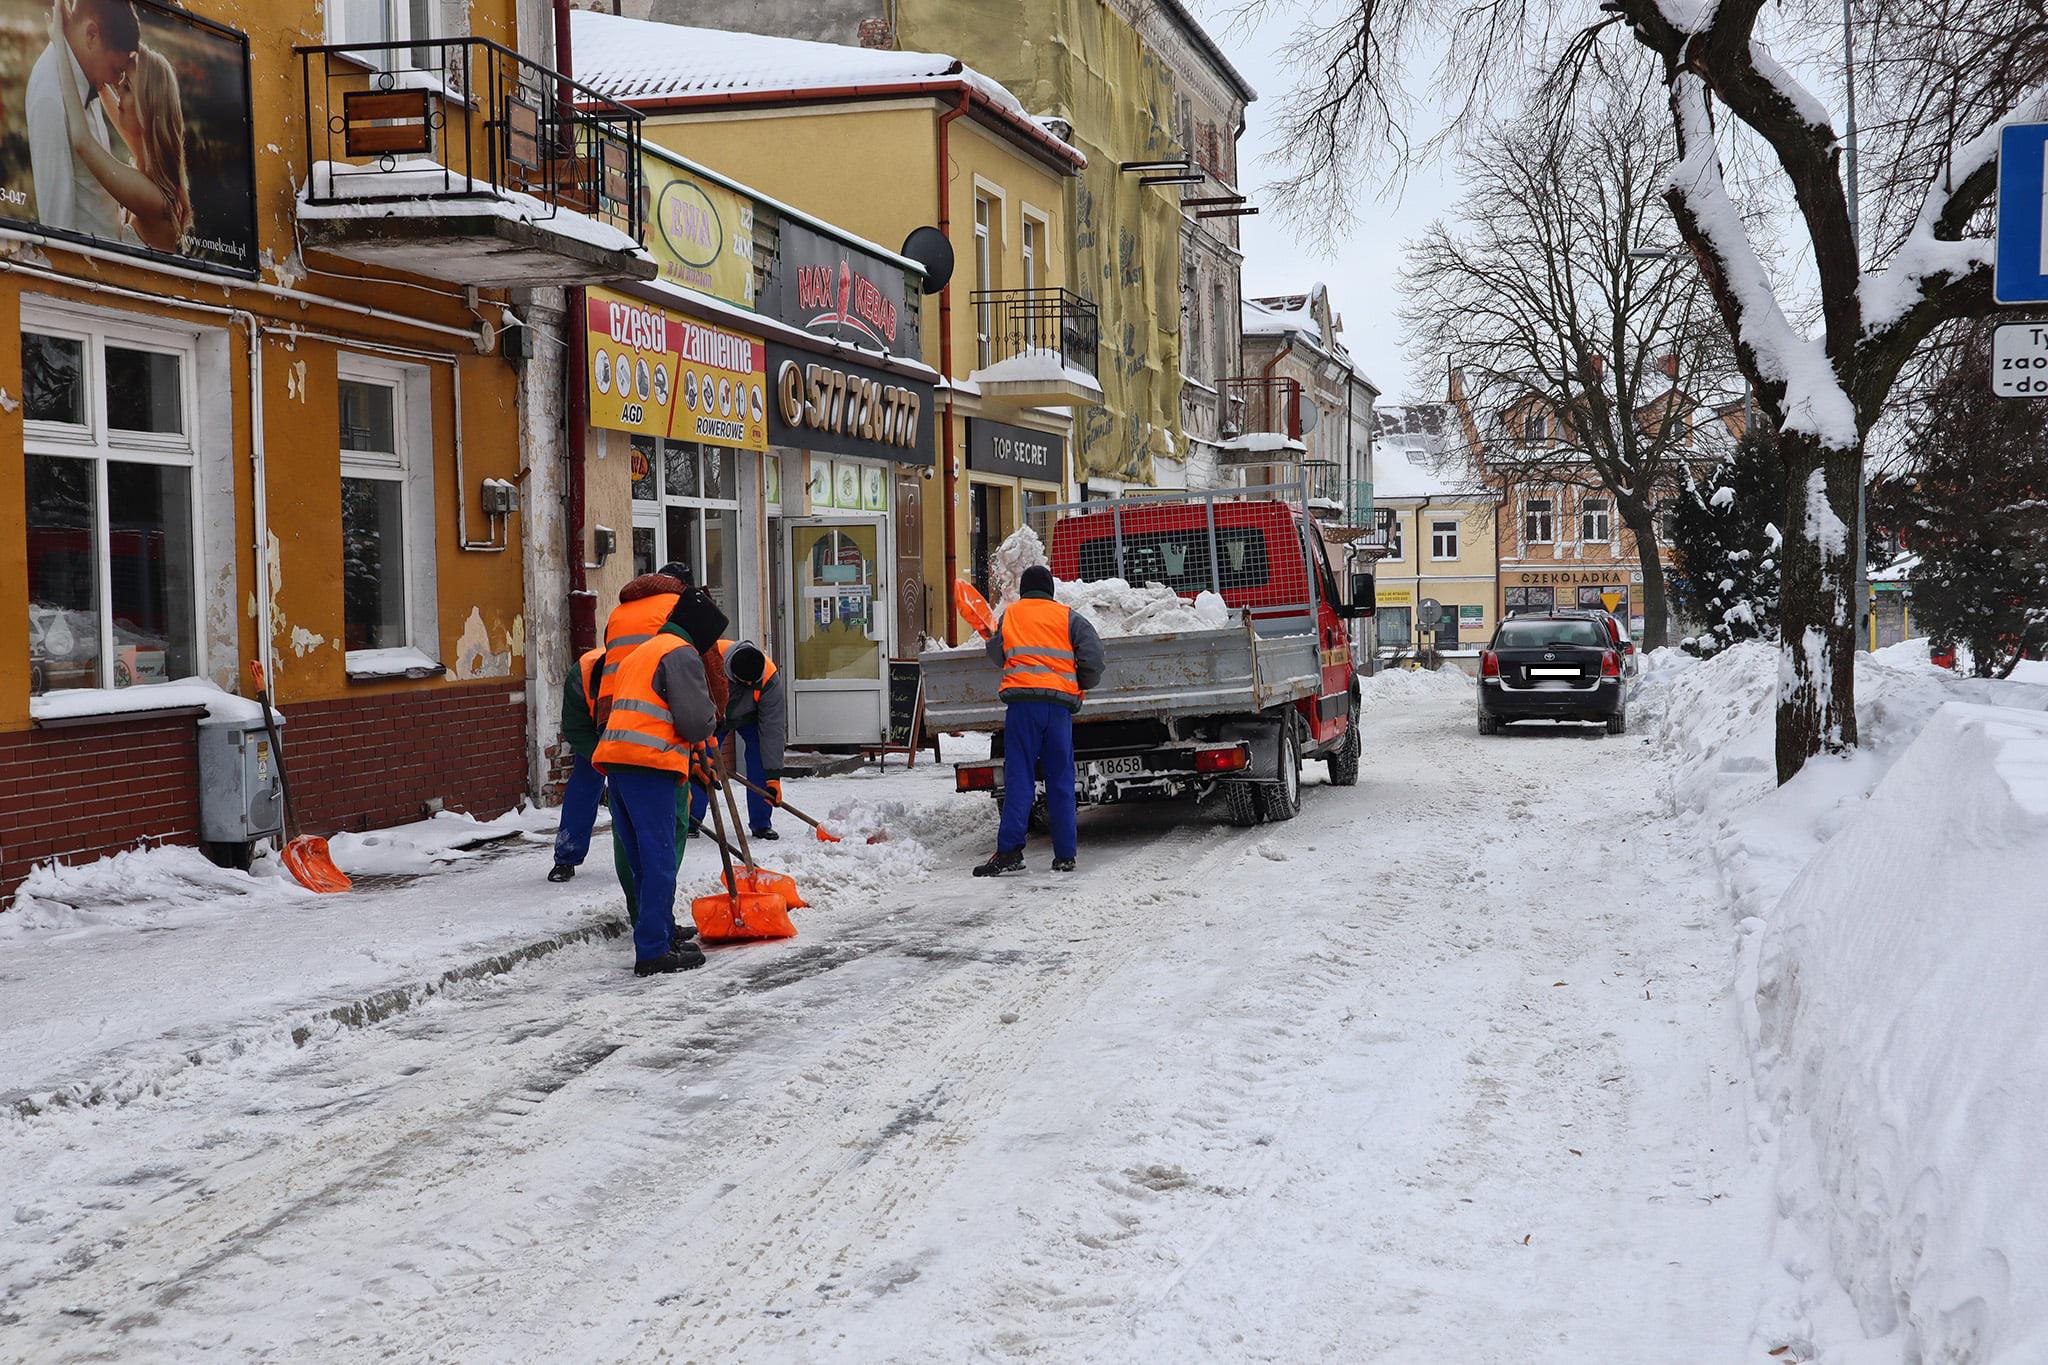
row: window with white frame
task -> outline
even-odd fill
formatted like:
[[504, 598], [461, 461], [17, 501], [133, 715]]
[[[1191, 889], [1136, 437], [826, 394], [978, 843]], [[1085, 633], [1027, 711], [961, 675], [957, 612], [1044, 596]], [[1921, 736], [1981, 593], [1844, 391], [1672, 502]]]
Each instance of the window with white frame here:
[[194, 348], [190, 336], [28, 313], [21, 333], [30, 685], [32, 694], [72, 688], [123, 687], [191, 676], [202, 671], [198, 613], [199, 565], [193, 429]]
[[1580, 540], [1591, 543], [1606, 543], [1612, 541], [1612, 501], [1606, 497], [1587, 497], [1581, 501], [1581, 517]]
[[[978, 292], [994, 289], [993, 276], [992, 236], [994, 207], [988, 195], [977, 193], [974, 198], [974, 241], [976, 276], [975, 288]], [[984, 299], [977, 311], [977, 368], [988, 368], [992, 362], [992, 324], [993, 304]]]
[[1456, 560], [1459, 555], [1459, 522], [1455, 520], [1433, 520], [1431, 526], [1431, 547], [1432, 559], [1437, 561]]
[[739, 450], [712, 445], [635, 434], [631, 439], [633, 478], [635, 573], [648, 573], [669, 562], [681, 562], [736, 623], [739, 616]]
[[1389, 557], [1395, 559], [1404, 558], [1404, 523], [1397, 512], [1388, 524], [1387, 544]]
[[439, 647], [435, 598], [430, 402], [425, 374], [414, 369], [347, 355], [337, 363], [338, 441], [341, 493], [343, 644], [353, 666], [371, 652], [412, 649], [429, 656]]
[[1522, 437], [1524, 441], [1533, 443], [1545, 441], [1549, 435], [1547, 415], [1539, 410], [1532, 410], [1525, 413], [1522, 420]]
[[[337, 43], [362, 44], [401, 43], [435, 37], [433, 14], [437, 0], [329, 0], [330, 40]], [[388, 71], [410, 69], [433, 71], [439, 64], [430, 48], [356, 54], [368, 64]]]
[[1027, 211], [1021, 218], [1021, 233], [1022, 284], [1025, 289], [1032, 290], [1038, 287], [1040, 279], [1040, 259], [1045, 239], [1045, 226], [1043, 221]]
[[1555, 542], [1553, 499], [1546, 497], [1533, 497], [1525, 500], [1523, 518], [1523, 539], [1529, 544], [1547, 544]]

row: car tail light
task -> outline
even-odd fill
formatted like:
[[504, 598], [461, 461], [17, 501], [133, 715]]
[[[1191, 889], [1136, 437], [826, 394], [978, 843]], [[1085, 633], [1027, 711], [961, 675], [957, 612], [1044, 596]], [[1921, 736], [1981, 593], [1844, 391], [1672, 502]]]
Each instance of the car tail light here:
[[963, 765], [956, 768], [956, 790], [961, 792], [976, 791], [993, 791], [996, 786], [996, 768], [992, 765]]
[[1602, 676], [1612, 678], [1620, 676], [1620, 656], [1614, 649], [1603, 652], [1602, 669]]
[[1480, 659], [1481, 677], [1500, 677], [1500, 662], [1497, 654], [1491, 650], [1486, 650], [1481, 653]]
[[1249, 754], [1243, 745], [1230, 745], [1198, 750], [1195, 757], [1195, 769], [1197, 773], [1206, 774], [1240, 771], [1248, 767]]

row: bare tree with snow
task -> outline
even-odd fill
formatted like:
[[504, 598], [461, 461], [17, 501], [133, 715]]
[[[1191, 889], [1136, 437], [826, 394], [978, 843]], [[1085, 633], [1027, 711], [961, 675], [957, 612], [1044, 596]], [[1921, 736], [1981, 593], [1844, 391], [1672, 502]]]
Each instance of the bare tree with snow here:
[[[1405, 77], [1434, 75], [1429, 88], [1451, 104], [1450, 134], [1477, 127], [1509, 93], [1536, 79], [1568, 87], [1581, 71], [1614, 58], [1614, 41], [1631, 41], [1656, 58], [1678, 152], [1664, 198], [1712, 293], [1763, 415], [1778, 431], [1788, 473], [1780, 618], [1783, 658], [1777, 714], [1777, 775], [1786, 781], [1812, 756], [1855, 744], [1852, 538], [1866, 438], [1916, 347], [1943, 321], [1989, 313], [1992, 248], [1985, 211], [1996, 186], [1998, 129], [2008, 123], [2048, 117], [2048, 20], [2040, 0], [1854, 0], [1857, 48], [1871, 59], [1865, 118], [1864, 240], [1860, 243], [1846, 182], [1842, 134], [1827, 108], [1762, 41], [1765, 0], [1343, 0], [1336, 15], [1319, 5], [1293, 48], [1305, 80], [1282, 109], [1279, 141], [1296, 160], [1282, 193], [1300, 218], [1326, 219], [1377, 152], [1401, 160], [1420, 150], [1402, 132], [1414, 111], [1403, 95]], [[1780, 291], [1726, 172], [1731, 157], [1754, 152], [1772, 172], [1760, 193], [1788, 192], [1818, 288], [1814, 321]], [[1810, 41], [1841, 30], [1836, 0], [1782, 0], [1768, 15], [1771, 34]], [[1424, 52], [1445, 53], [1434, 73], [1418, 70]]]
[[[1483, 471], [1496, 484], [1562, 486], [1608, 495], [1632, 542], [1642, 577], [1643, 645], [1654, 649], [1667, 643], [1668, 601], [1657, 526], [1659, 503], [1679, 493], [1690, 465], [1710, 466], [1727, 445], [1708, 399], [1733, 373], [1726, 336], [1703, 278], [1682, 253], [1646, 260], [1639, 251], [1665, 217], [1662, 201], [1674, 155], [1638, 63], [1636, 72], [1614, 71], [1579, 93], [1580, 117], [1564, 119], [1540, 104], [1480, 131], [1460, 156], [1464, 194], [1449, 222], [1438, 222], [1410, 247], [1402, 279], [1410, 347], [1423, 362], [1456, 365], [1482, 442]], [[1530, 438], [1527, 416], [1539, 417], [1540, 437]]]

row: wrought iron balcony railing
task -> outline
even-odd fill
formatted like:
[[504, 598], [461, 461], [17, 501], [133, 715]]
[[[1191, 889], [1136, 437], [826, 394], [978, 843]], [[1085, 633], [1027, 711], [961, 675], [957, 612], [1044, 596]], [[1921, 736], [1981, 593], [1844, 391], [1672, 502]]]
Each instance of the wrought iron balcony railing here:
[[504, 199], [519, 193], [540, 201], [543, 221], [567, 209], [616, 227], [637, 241], [642, 238], [641, 114], [487, 38], [463, 37], [364, 44], [300, 46], [306, 163], [328, 165], [324, 174], [310, 175], [307, 203]]
[[1241, 404], [1241, 434], [1270, 433], [1298, 441], [1304, 435], [1303, 412], [1304, 399], [1302, 385], [1295, 379], [1266, 376], [1233, 376], [1223, 380], [1223, 391], [1235, 402]]
[[975, 311], [978, 341], [977, 368], [984, 369], [1021, 356], [1044, 355], [1057, 357], [1061, 364], [1095, 377], [1099, 369], [1099, 313], [1095, 303], [1065, 288], [1037, 288], [973, 291], [969, 299]]

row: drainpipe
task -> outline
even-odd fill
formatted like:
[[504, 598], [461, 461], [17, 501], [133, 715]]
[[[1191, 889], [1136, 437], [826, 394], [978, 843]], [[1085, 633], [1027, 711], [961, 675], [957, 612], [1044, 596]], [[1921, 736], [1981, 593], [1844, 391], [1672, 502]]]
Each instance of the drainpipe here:
[[[941, 592], [946, 605], [946, 640], [949, 645], [956, 642], [959, 622], [953, 589], [959, 571], [957, 541], [958, 519], [954, 437], [955, 403], [950, 389], [943, 428], [942, 482], [945, 583]], [[949, 129], [952, 122], [968, 112], [972, 95], [963, 88], [956, 106], [940, 116], [937, 126], [937, 160], [938, 226], [942, 236], [951, 242]], [[951, 378], [952, 350], [951, 280], [940, 295], [940, 352], [938, 368], [943, 381]]]
[[[1289, 333], [1285, 345], [1262, 367], [1261, 378], [1267, 387], [1265, 391], [1270, 394], [1275, 368], [1295, 349], [1295, 340], [1293, 334]], [[1299, 406], [1297, 401], [1293, 415], [1294, 421], [1287, 423], [1288, 427], [1299, 427]], [[1291, 438], [1299, 439], [1298, 431], [1289, 430], [1281, 433]], [[1277, 470], [1277, 464], [1267, 468]], [[1302, 471], [1302, 479], [1306, 478], [1305, 471]], [[1274, 475], [1269, 474], [1267, 478], [1272, 479]]]
[[[597, 644], [596, 597], [589, 591], [584, 547], [587, 510], [587, 401], [583, 337], [587, 316], [586, 291], [580, 286], [568, 290], [566, 328], [562, 351], [567, 383], [564, 406], [565, 441], [568, 463], [567, 560], [570, 580], [569, 611], [572, 655], [579, 656]], [[553, 0], [555, 70], [566, 81], [573, 76], [569, 0]], [[559, 98], [568, 99], [566, 84]]]
[[262, 330], [254, 314], [238, 313], [234, 319], [246, 325], [249, 337], [248, 367], [251, 396], [251, 484], [254, 542], [255, 598], [258, 604], [256, 658], [261, 664], [273, 702], [278, 696], [273, 657], [274, 611], [270, 558], [263, 394]]

